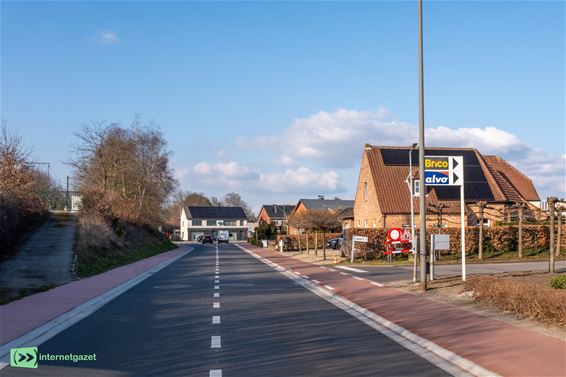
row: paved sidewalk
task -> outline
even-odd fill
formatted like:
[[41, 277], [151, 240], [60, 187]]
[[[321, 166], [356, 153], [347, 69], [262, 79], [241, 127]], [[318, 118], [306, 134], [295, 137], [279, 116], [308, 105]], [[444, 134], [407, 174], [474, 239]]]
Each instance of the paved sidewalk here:
[[0, 306], [0, 345], [5, 344], [27, 333], [53, 319], [129, 280], [173, 258], [186, 251], [188, 246], [182, 245], [177, 249], [144, 259], [134, 263], [113, 269], [104, 273], [69, 283], [44, 292], [38, 293], [7, 304]]
[[246, 244], [248, 249], [264, 257], [313, 281], [333, 290], [333, 293], [340, 295], [361, 306], [408, 330], [485, 368], [503, 376], [566, 376], [566, 341], [536, 333], [507, 323], [417, 295], [409, 294], [393, 288], [375, 285], [376, 283], [336, 269], [311, 264], [271, 251]]

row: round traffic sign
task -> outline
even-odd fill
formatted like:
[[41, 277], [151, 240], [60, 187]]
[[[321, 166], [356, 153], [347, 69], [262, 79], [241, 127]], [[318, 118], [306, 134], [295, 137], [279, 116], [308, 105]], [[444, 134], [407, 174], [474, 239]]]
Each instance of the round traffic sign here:
[[402, 235], [402, 229], [400, 228], [393, 228], [389, 231], [388, 236], [391, 241], [398, 241], [401, 239]]

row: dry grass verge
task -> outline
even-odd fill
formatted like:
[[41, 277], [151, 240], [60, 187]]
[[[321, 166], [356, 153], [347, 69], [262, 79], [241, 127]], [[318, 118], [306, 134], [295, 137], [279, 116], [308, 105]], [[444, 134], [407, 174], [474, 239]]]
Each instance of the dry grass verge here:
[[129, 223], [119, 220], [108, 222], [101, 217], [89, 214], [81, 216], [79, 224], [76, 252], [77, 257], [75, 271], [78, 277], [86, 277], [101, 273], [111, 269], [159, 254], [177, 247], [154, 229]]
[[558, 326], [566, 327], [566, 290], [552, 289], [549, 284], [552, 275], [546, 274], [529, 275], [513, 274], [508, 276], [486, 276], [471, 278], [465, 283], [466, 290], [473, 290], [475, 299], [481, 304], [498, 308], [508, 313], [515, 313], [522, 316]]

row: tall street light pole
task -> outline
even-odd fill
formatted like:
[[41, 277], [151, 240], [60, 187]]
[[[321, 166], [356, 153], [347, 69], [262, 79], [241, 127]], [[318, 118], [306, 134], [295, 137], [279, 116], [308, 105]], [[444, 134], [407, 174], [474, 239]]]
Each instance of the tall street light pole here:
[[411, 224], [411, 247], [413, 254], [414, 259], [413, 274], [413, 282], [417, 281], [416, 275], [417, 271], [417, 259], [415, 237], [414, 207], [414, 184], [412, 168], [412, 153], [418, 145], [417, 143], [413, 143], [409, 151], [409, 170], [408, 181], [410, 196], [410, 210], [411, 216], [410, 220]]
[[419, 206], [420, 224], [419, 243], [420, 265], [420, 291], [427, 291], [426, 268], [426, 186], [424, 181], [425, 171], [424, 163], [425, 151], [424, 116], [424, 88], [423, 65], [423, 28], [422, 5], [422, 0], [418, 0], [418, 34], [419, 88], [419, 175], [420, 184], [419, 189]]

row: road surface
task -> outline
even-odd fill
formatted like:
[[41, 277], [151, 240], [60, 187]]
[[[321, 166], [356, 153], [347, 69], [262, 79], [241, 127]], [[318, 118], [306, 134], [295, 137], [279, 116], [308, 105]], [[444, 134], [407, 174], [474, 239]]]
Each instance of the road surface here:
[[218, 249], [210, 245], [196, 245], [193, 251], [115, 299], [91, 315], [39, 346], [40, 354], [96, 354], [96, 361], [78, 363], [41, 361], [38, 369], [5, 368], [0, 373], [4, 376], [270, 376], [445, 376], [445, 372], [259, 261], [233, 245], [220, 245]]

